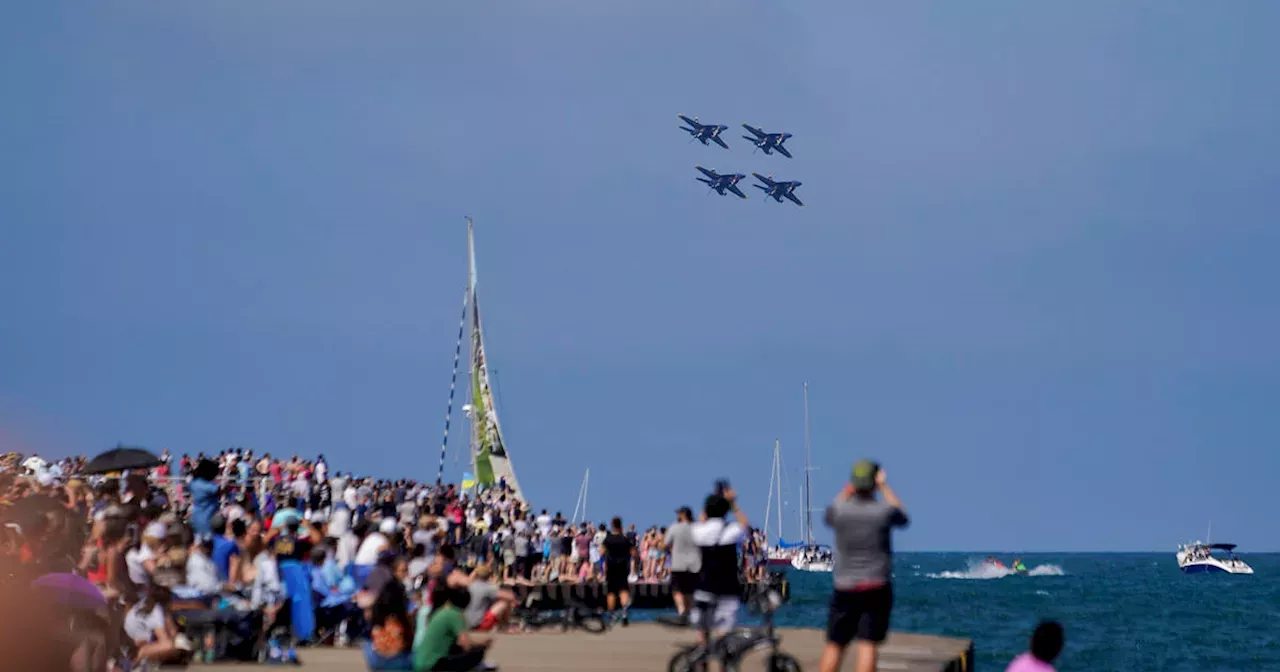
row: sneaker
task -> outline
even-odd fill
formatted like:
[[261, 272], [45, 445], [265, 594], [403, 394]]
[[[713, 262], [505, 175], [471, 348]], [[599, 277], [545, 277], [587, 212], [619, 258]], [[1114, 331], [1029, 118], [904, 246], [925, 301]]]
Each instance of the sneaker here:
[[629, 625], [629, 615], [628, 610], [624, 609], [621, 616], [621, 624], [625, 627]]

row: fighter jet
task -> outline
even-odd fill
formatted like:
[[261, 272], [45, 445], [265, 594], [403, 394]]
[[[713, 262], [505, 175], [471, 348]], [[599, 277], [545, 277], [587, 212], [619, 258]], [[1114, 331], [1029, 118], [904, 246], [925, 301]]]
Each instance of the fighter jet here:
[[706, 178], [699, 177], [694, 179], [708, 185], [711, 189], [716, 191], [723, 196], [727, 190], [743, 199], [749, 198], [736, 186], [738, 182], [747, 176], [740, 174], [726, 174], [722, 175], [713, 170], [706, 169], [699, 165], [694, 167], [704, 174]]
[[765, 191], [766, 195], [781, 203], [784, 197], [790, 200], [800, 206], [805, 206], [794, 194], [794, 190], [802, 184], [800, 181], [774, 181], [771, 174], [769, 177], [763, 176], [758, 173], [753, 173], [754, 177], [764, 183], [765, 186], [757, 185], [752, 185]]
[[715, 124], [700, 124], [696, 115], [692, 119], [682, 114], [677, 117], [692, 128], [681, 126], [681, 129], [691, 134], [692, 138], [702, 142], [702, 144], [707, 145], [709, 141], [714, 141], [723, 148], [728, 149], [727, 144], [720, 137], [720, 133], [728, 128], [727, 126]]
[[761, 129], [744, 123], [742, 126], [750, 132], [753, 136], [741, 136], [745, 139], [749, 140], [766, 154], [771, 154], [775, 150], [788, 158], [792, 158], [791, 153], [782, 144], [791, 137], [792, 133], [767, 133]]

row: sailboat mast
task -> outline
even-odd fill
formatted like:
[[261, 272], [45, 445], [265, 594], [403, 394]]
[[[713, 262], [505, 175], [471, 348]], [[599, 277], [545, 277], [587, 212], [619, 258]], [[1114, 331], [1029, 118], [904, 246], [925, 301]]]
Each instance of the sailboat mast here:
[[[468, 389], [470, 398], [470, 391], [476, 389], [478, 372], [474, 352], [476, 333], [476, 321], [474, 317], [475, 308], [476, 272], [474, 246], [473, 223], [471, 217], [466, 217], [468, 250], [468, 274], [467, 293], [469, 300], [471, 319], [469, 346], [471, 350], [470, 360]], [[483, 418], [478, 416], [480, 411], [473, 406], [470, 418], [470, 444], [469, 448], [470, 464], [470, 471], [475, 477], [477, 492], [479, 488], [479, 478], [476, 461], [477, 453], [480, 442], [479, 433], [481, 429]]]
[[813, 544], [811, 517], [812, 510], [811, 503], [811, 486], [810, 482], [811, 460], [811, 451], [809, 421], [808, 386], [807, 381], [803, 384], [804, 402], [804, 434], [806, 461], [804, 479], [804, 485], [805, 495], [804, 499], [805, 543], [809, 545]]
[[782, 515], [782, 508], [783, 504], [782, 493], [782, 476], [780, 450], [780, 441], [775, 439], [774, 460], [774, 468], [777, 485], [777, 510], [778, 536], [781, 541], [783, 536]]
[[765, 523], [764, 532], [766, 542], [769, 537], [769, 522], [773, 501], [778, 452], [777, 444], [775, 441], [775, 447], [773, 452], [770, 476], [769, 488], [766, 501], [766, 510], [764, 519]]

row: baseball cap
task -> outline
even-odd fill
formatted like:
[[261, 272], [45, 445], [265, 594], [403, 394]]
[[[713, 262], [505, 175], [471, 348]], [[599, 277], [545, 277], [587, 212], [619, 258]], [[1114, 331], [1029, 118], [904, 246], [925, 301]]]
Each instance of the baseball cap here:
[[856, 491], [864, 491], [874, 490], [876, 486], [876, 478], [879, 471], [879, 465], [874, 461], [867, 459], [861, 459], [853, 465], [851, 477], [851, 483]]
[[393, 534], [396, 532], [397, 526], [395, 519], [391, 518], [385, 518], [380, 522], [379, 531], [383, 534]]

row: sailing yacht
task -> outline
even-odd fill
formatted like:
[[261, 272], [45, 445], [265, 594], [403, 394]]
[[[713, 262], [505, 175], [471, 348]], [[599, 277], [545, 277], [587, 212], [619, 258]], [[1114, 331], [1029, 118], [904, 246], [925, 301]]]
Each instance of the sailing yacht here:
[[804, 385], [804, 434], [806, 459], [804, 477], [803, 545], [796, 550], [791, 561], [792, 566], [800, 571], [819, 572], [831, 572], [833, 567], [833, 559], [830, 547], [815, 544], [812, 531], [811, 483], [810, 474], [811, 470], [811, 448], [809, 427], [808, 386], [807, 381]]
[[469, 447], [472, 487], [480, 490], [501, 487], [523, 502], [524, 494], [517, 481], [510, 455], [501, 430], [490, 384], [477, 291], [478, 279], [475, 257], [474, 228], [472, 220], [467, 217], [468, 250], [468, 279], [463, 301], [463, 313], [455, 355], [455, 360], [444, 433], [437, 482], [441, 482], [443, 478], [451, 412], [460, 362], [464, 334], [469, 326], [470, 379], [469, 392], [470, 400], [461, 409], [470, 422], [470, 436]]
[[796, 549], [804, 544], [800, 542], [786, 542], [783, 536], [782, 518], [783, 502], [782, 497], [783, 487], [780, 448], [780, 442], [776, 440], [773, 453], [773, 460], [766, 512], [764, 534], [767, 541], [770, 537], [769, 521], [775, 498], [776, 492], [777, 543], [768, 546], [766, 564], [770, 568], [787, 568], [792, 566], [792, 562]]

